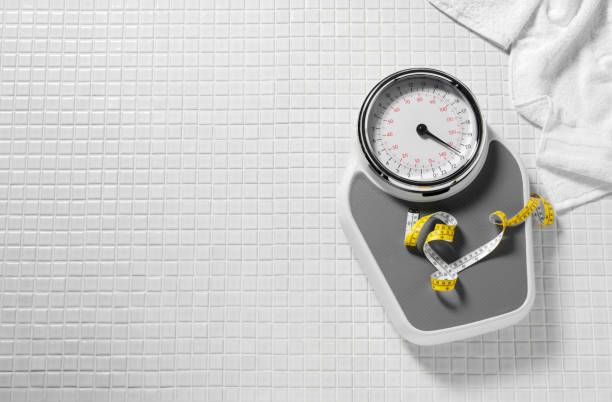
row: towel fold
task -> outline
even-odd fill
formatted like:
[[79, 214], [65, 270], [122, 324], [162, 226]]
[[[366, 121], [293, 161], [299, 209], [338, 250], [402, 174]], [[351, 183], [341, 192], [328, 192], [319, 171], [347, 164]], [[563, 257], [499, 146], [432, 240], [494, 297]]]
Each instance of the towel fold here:
[[520, 1], [498, 0], [429, 0], [434, 6], [460, 23], [510, 53], [511, 97], [518, 112], [531, 123], [543, 129], [542, 140], [537, 157], [537, 164], [546, 192], [556, 209], [561, 212], [612, 193], [612, 121], [612, 25], [608, 22], [611, 6], [607, 0], [528, 0]]

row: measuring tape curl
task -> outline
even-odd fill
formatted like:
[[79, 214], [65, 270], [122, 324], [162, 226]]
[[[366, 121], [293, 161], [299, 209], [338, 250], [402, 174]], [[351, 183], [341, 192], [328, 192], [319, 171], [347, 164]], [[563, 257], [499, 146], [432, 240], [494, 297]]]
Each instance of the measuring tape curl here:
[[500, 244], [507, 227], [517, 226], [533, 214], [541, 225], [551, 225], [554, 221], [554, 210], [548, 201], [536, 193], [532, 193], [526, 205], [509, 220], [503, 211], [495, 211], [489, 215], [489, 222], [501, 227], [501, 231], [491, 240], [449, 264], [428, 244], [433, 241], [440, 241], [453, 242], [455, 230], [458, 222], [451, 214], [440, 211], [419, 218], [419, 212], [409, 210], [407, 216], [405, 243], [406, 246], [418, 249], [417, 242], [426, 223], [432, 219], [436, 219], [443, 223], [437, 223], [434, 228], [427, 236], [422, 247], [422, 251], [425, 256], [437, 270], [430, 275], [432, 289], [439, 291], [448, 291], [454, 289], [459, 273], [487, 256]]

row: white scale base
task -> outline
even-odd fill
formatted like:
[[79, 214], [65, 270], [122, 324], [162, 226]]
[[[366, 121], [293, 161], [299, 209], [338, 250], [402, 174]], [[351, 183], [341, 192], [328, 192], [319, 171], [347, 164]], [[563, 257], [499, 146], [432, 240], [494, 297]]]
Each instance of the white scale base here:
[[424, 203], [412, 203], [393, 197], [382, 190], [381, 179], [368, 167], [358, 148], [347, 169], [339, 191], [339, 209], [340, 221], [364, 272], [399, 334], [410, 342], [423, 345], [444, 343], [463, 339], [499, 329], [514, 324], [526, 316], [532, 306], [535, 294], [534, 285], [532, 227], [531, 219], [516, 227], [509, 228], [500, 246], [489, 256], [461, 273], [455, 291], [437, 292], [431, 289], [429, 276], [435, 269], [423, 256], [412, 252], [403, 245], [407, 210], [411, 208], [427, 213], [442, 210], [454, 215], [459, 222], [455, 243], [437, 251], [450, 262], [484, 243], [497, 233], [498, 229], [488, 221], [488, 214], [498, 209], [510, 216], [519, 210], [529, 198], [529, 179], [518, 158], [498, 140], [491, 139], [486, 162], [480, 174], [466, 189], [446, 199]]

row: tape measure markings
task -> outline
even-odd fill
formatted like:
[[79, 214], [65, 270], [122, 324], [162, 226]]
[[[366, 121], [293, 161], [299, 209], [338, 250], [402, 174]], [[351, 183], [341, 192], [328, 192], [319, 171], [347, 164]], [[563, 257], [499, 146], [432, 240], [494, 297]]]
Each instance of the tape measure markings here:
[[[406, 246], [418, 248], [436, 269], [430, 276], [432, 288], [437, 291], [446, 291], [454, 289], [459, 273], [481, 260], [494, 251], [501, 242], [507, 228], [518, 225], [534, 214], [540, 225], [551, 225], [554, 221], [554, 211], [550, 203], [536, 193], [532, 193], [526, 205], [509, 220], [503, 211], [495, 211], [489, 215], [489, 222], [501, 227], [501, 231], [491, 240], [454, 261], [449, 264], [428, 244], [433, 241], [440, 241], [453, 242], [455, 230], [458, 222], [451, 214], [440, 211], [419, 218], [419, 211], [409, 209], [407, 213], [406, 233], [404, 242]], [[421, 251], [418, 246], [418, 240], [424, 226], [430, 219], [436, 219], [442, 222], [436, 224], [433, 230], [428, 233]]]

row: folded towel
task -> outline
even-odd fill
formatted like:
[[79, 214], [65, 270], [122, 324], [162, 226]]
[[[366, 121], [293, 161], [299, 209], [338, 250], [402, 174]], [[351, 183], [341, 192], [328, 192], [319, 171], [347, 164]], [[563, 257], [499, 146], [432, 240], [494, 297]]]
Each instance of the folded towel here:
[[511, 97], [518, 112], [533, 124], [543, 129], [542, 140], [537, 157], [537, 163], [546, 192], [556, 208], [560, 212], [599, 198], [612, 192], [612, 70], [612, 26], [609, 22], [612, 5], [606, 0], [526, 0], [520, 1], [498, 0], [428, 0], [437, 8], [457, 21], [510, 53]]

